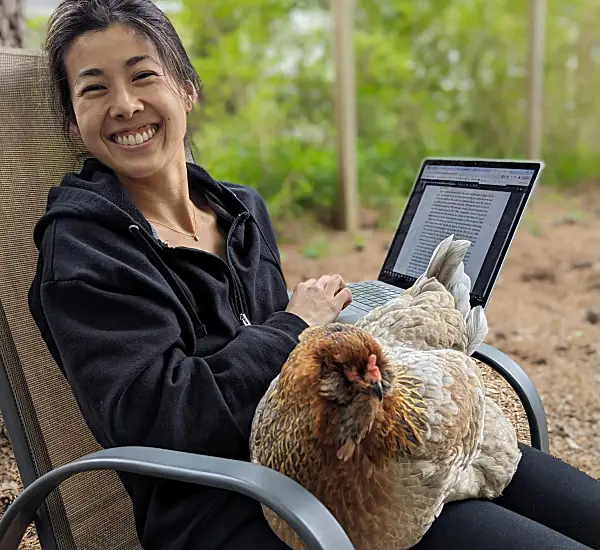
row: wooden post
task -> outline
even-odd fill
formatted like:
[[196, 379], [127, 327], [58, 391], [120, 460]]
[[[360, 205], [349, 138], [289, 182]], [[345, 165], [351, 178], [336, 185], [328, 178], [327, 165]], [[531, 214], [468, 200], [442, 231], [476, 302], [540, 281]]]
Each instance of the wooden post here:
[[545, 73], [544, 69], [546, 6], [546, 0], [529, 0], [529, 65], [528, 69], [529, 77], [528, 110], [528, 124], [527, 153], [530, 159], [540, 159], [542, 154], [543, 122], [543, 100], [544, 78]]
[[359, 228], [359, 202], [357, 184], [356, 149], [357, 122], [356, 117], [356, 99], [355, 66], [353, 34], [354, 0], [331, 0], [331, 8], [333, 27], [333, 50], [335, 69], [335, 117], [337, 149], [338, 195], [338, 225], [343, 231], [356, 232]]
[[0, 46], [12, 48], [25, 48], [25, 33], [23, 7], [21, 0], [0, 0]]

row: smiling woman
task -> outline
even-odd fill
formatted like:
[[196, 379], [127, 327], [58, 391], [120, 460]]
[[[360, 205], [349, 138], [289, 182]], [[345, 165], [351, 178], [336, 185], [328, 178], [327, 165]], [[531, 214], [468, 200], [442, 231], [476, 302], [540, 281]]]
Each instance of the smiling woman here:
[[[141, 204], [143, 211], [165, 229], [171, 226], [171, 232], [194, 226], [192, 212], [183, 182], [186, 170], [184, 140], [186, 129], [186, 117], [196, 101], [200, 82], [174, 30], [165, 18], [155, 15], [151, 21], [143, 13], [123, 12], [111, 20], [108, 13], [103, 13], [104, 21], [95, 21], [99, 13], [77, 14], [78, 21], [68, 2], [63, 2], [58, 8], [50, 23], [47, 44], [51, 69], [55, 78], [60, 104], [64, 110], [66, 128], [81, 137], [92, 156], [113, 170], [132, 198]], [[164, 199], [162, 207], [154, 200], [162, 195]], [[67, 28], [65, 18], [71, 18], [73, 24]]]
[[[201, 84], [171, 23], [151, 0], [64, 0], [50, 19], [46, 45], [57, 102], [65, 121], [65, 131], [80, 135], [91, 156], [79, 173], [66, 174], [60, 186], [51, 189], [46, 211], [35, 227], [34, 240], [40, 252], [36, 274], [28, 295], [31, 312], [49, 349], [67, 379], [92, 434], [102, 446], [141, 445], [249, 461], [249, 438], [255, 409], [307, 327], [332, 323], [352, 298], [341, 276], [327, 275], [299, 284], [289, 300], [273, 229], [263, 199], [250, 187], [217, 181], [198, 165], [186, 163], [184, 143], [187, 116], [195, 102]], [[448, 504], [416, 549], [480, 548], [489, 550], [555, 548], [569, 550], [600, 549], [600, 488], [596, 481], [547, 455], [525, 451], [515, 479], [496, 503], [473, 500]], [[119, 474], [132, 500], [139, 541], [146, 550], [284, 550], [287, 546], [270, 530], [259, 503], [237, 493], [130, 474]], [[378, 369], [370, 356], [356, 370], [358, 382], [369, 381], [378, 400], [383, 394], [377, 383]]]
[[[61, 185], [50, 191], [47, 210], [36, 226], [34, 240], [40, 251], [37, 272], [29, 293], [30, 310], [51, 353], [68, 380], [91, 431], [102, 446], [143, 445], [249, 461], [249, 434], [254, 410], [306, 327], [332, 321], [352, 298], [341, 277], [328, 275], [299, 285], [289, 301], [272, 225], [262, 198], [250, 187], [217, 181], [199, 166], [185, 161], [186, 120], [197, 99], [201, 83], [171, 23], [151, 0], [64, 0], [50, 18], [46, 46], [56, 99], [67, 132], [80, 136], [90, 155], [79, 173], [66, 174]], [[236, 493], [122, 473], [121, 478], [132, 499], [138, 535], [145, 550], [242, 550], [251, 545], [264, 550], [280, 550], [286, 547], [270, 529], [257, 502]]]
[[149, 178], [163, 187], [165, 181], [177, 186], [181, 178], [174, 167], [183, 165], [180, 159], [185, 159], [184, 140], [186, 125], [185, 117], [191, 110], [197, 96], [196, 88], [191, 81], [177, 83], [163, 68], [152, 42], [124, 25], [116, 24], [103, 31], [86, 34], [77, 38], [65, 54], [65, 67], [71, 92], [74, 120], [70, 121], [72, 130], [80, 135], [94, 156], [117, 172], [122, 183], [131, 179]]

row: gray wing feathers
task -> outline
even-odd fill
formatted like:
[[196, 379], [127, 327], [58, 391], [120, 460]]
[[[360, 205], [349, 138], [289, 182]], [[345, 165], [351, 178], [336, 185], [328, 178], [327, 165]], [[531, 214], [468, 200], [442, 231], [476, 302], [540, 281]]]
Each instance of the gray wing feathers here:
[[257, 445], [257, 438], [259, 438], [261, 433], [260, 426], [262, 419], [264, 410], [269, 399], [269, 398], [277, 385], [280, 375], [278, 374], [271, 382], [267, 390], [259, 402], [254, 414], [251, 426], [250, 447], [250, 451], [251, 461], [253, 461], [254, 451]]
[[467, 338], [467, 346], [466, 353], [470, 356], [484, 340], [488, 332], [488, 326], [486, 317], [483, 309], [481, 306], [477, 306], [468, 313], [465, 320], [466, 324]]

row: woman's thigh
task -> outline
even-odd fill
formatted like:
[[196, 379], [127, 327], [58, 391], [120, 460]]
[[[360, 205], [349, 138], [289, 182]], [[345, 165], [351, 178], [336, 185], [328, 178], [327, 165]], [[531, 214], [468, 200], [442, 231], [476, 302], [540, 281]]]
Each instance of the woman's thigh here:
[[221, 550], [290, 550], [290, 548], [279, 539], [271, 529], [266, 520], [260, 518], [253, 521], [248, 524], [228, 541], [225, 545], [221, 547]]
[[595, 549], [600, 549], [600, 481], [548, 454], [521, 444], [522, 458], [516, 473], [502, 496], [494, 500], [494, 503], [545, 525]]
[[448, 504], [419, 543], [412, 548], [416, 550], [550, 550], [590, 550], [588, 547], [536, 522], [489, 501], [479, 500], [468, 500]]

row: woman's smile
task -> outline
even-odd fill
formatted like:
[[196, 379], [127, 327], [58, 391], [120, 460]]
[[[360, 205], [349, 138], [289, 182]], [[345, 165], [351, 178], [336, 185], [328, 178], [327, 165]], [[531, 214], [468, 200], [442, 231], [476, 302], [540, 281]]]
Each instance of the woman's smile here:
[[141, 126], [134, 130], [111, 133], [108, 139], [115, 145], [119, 146], [120, 149], [125, 149], [133, 151], [138, 151], [149, 147], [155, 141], [156, 135], [162, 128], [162, 124], [151, 124], [147, 125]]

